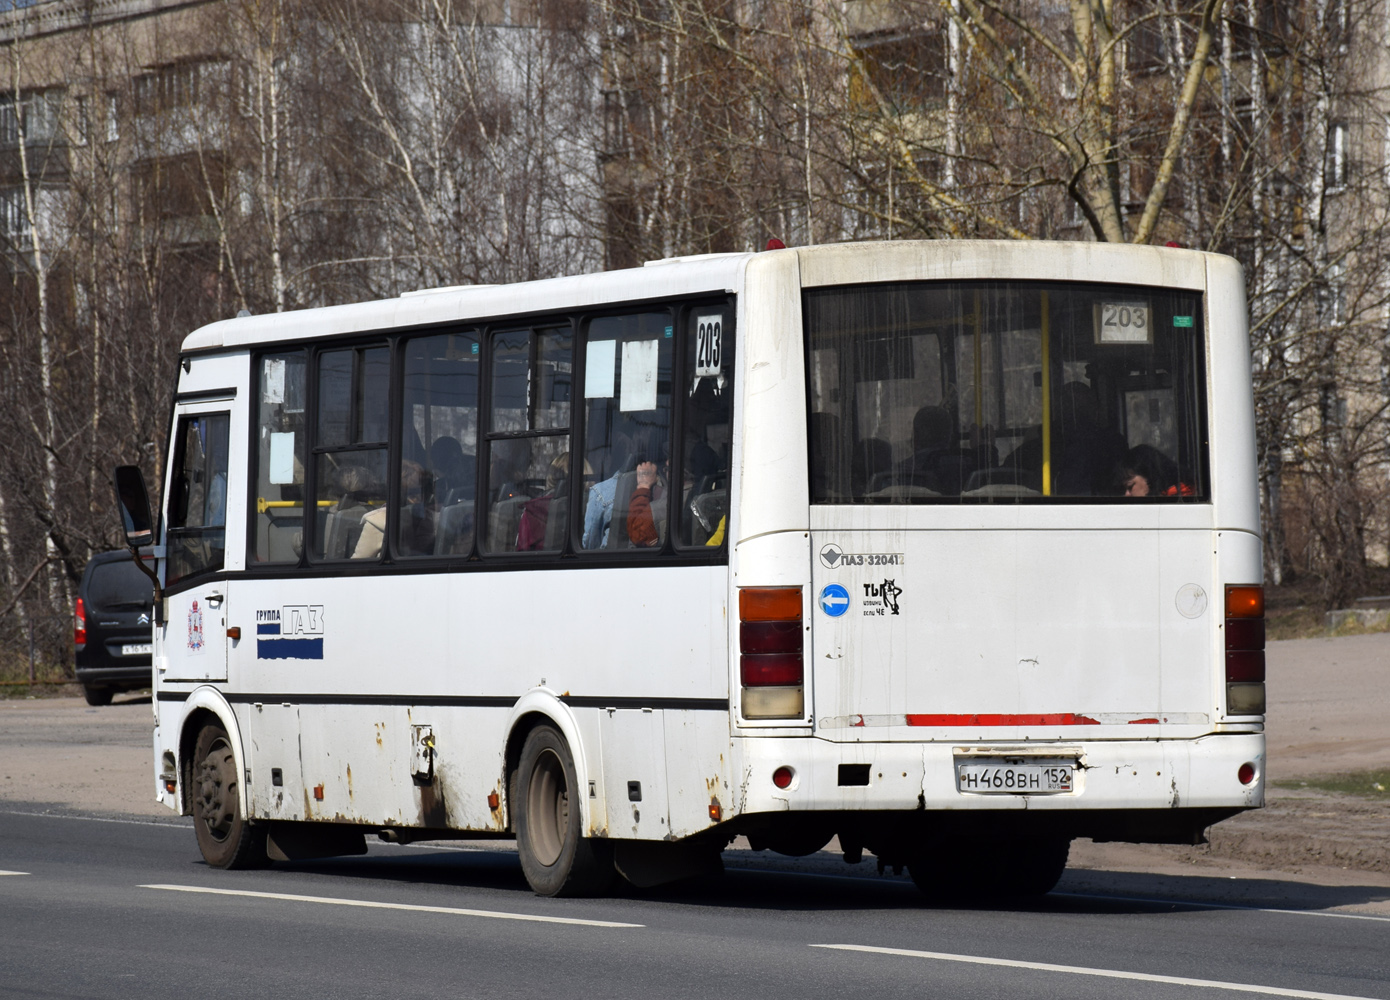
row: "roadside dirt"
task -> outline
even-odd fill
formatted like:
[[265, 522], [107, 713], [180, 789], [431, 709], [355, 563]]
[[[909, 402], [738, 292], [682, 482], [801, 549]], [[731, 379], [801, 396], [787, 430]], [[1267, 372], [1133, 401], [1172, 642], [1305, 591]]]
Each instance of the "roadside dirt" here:
[[[1326, 886], [1349, 885], [1390, 888], [1390, 801], [1302, 788], [1268, 787], [1267, 808], [1243, 814], [1211, 828], [1211, 843], [1198, 848], [1076, 843], [1066, 884], [1089, 885], [1087, 873], [1140, 872], [1161, 876], [1294, 880]], [[152, 713], [148, 696], [124, 696], [106, 708], [90, 708], [80, 698], [0, 699], [0, 806], [174, 819], [153, 797], [151, 746]], [[1390, 767], [1390, 633], [1271, 643], [1268, 655], [1268, 777], [1276, 782]]]
[[[1233, 873], [1278, 872], [1341, 885], [1350, 877], [1364, 883], [1367, 873], [1377, 873], [1376, 884], [1390, 885], [1390, 800], [1267, 785], [1267, 808], [1245, 813], [1212, 827], [1208, 846], [1172, 847], [1078, 843], [1073, 847], [1071, 867], [1176, 873], [1228, 869]], [[1268, 650], [1267, 776], [1273, 782], [1291, 781], [1390, 767], [1390, 633], [1272, 642]]]

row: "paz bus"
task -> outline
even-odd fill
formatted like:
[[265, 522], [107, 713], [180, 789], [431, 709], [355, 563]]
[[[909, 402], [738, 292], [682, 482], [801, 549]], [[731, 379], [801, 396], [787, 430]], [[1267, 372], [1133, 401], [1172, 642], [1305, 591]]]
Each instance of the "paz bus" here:
[[736, 835], [758, 849], [805, 856], [837, 840], [846, 860], [905, 867], [926, 893], [1046, 893], [1062, 875], [1072, 839], [1198, 844], [1212, 823], [1264, 803], [1264, 621], [1252, 399], [1242, 274], [1232, 258], [1181, 249], [1076, 243], [920, 242], [832, 245], [652, 261], [642, 268], [500, 286], [440, 288], [388, 300], [215, 322], [183, 341], [159, 517], [132, 466], [115, 477], [129, 541], [156, 543], [154, 792], [168, 808], [193, 817], [202, 856], [225, 869], [366, 851], [366, 839], [515, 838], [525, 878], [538, 894], [601, 894], [620, 876], [641, 887], [712, 871]]

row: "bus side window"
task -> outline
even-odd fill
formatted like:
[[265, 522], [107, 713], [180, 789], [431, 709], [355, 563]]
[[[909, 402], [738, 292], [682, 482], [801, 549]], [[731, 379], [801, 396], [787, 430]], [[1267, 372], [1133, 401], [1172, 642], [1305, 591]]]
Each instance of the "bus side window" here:
[[567, 518], [573, 338], [570, 328], [506, 331], [493, 334], [491, 354], [491, 411], [488, 430], [487, 520], [482, 539], [487, 552], [542, 551], [560, 549], [565, 535]]
[[323, 352], [319, 355], [317, 422], [315, 444], [315, 508], [313, 557], [326, 560], [378, 558], [386, 529], [386, 455], [389, 352], [385, 345]]
[[224, 563], [228, 460], [229, 414], [218, 413], [181, 418], [176, 436], [176, 451], [168, 516], [168, 566], [166, 584], [197, 574], [221, 569]]
[[[403, 365], [401, 476], [401, 509], [397, 528], [396, 553], [403, 556], [466, 555], [471, 551], [475, 516], [478, 418], [479, 340], [474, 332], [412, 338], [405, 345]], [[413, 459], [410, 453], [418, 441], [424, 448], [423, 462]]]
[[659, 551], [666, 542], [670, 491], [671, 378], [674, 332], [671, 314], [665, 310], [594, 318], [585, 330], [585, 361], [584, 488], [580, 491], [584, 509], [580, 540], [583, 549], [637, 549]]
[[728, 516], [733, 338], [730, 321], [731, 310], [723, 306], [692, 308], [687, 313], [687, 335], [684, 349], [688, 384], [684, 386], [684, 423], [678, 545], [700, 547], [720, 543], [720, 526]]
[[266, 563], [295, 563], [301, 555], [304, 523], [305, 439], [305, 354], [300, 351], [261, 356], [258, 391], [259, 409], [256, 455], [255, 519], [249, 562]]

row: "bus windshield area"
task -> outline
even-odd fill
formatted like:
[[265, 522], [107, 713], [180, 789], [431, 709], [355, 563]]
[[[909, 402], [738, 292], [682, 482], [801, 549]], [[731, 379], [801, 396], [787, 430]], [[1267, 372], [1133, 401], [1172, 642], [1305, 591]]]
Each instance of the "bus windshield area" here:
[[811, 493], [813, 503], [1047, 502], [1122, 497], [1151, 502], [1179, 502], [1206, 499], [1201, 295], [1190, 291], [1129, 286], [990, 281], [881, 284], [806, 291]]

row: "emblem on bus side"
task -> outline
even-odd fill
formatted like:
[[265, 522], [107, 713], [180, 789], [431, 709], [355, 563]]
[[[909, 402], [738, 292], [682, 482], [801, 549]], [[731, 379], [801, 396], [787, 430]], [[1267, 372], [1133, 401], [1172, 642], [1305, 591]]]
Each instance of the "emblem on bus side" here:
[[323, 659], [324, 628], [324, 605], [298, 605], [272, 609], [257, 610], [257, 659]]
[[191, 602], [187, 617], [187, 649], [192, 652], [200, 652], [205, 645], [203, 613], [197, 600]]
[[848, 553], [834, 543], [828, 543], [820, 549], [819, 558], [824, 566], [831, 569], [846, 567], [858, 567], [901, 566], [905, 564], [905, 553], [871, 552]]

